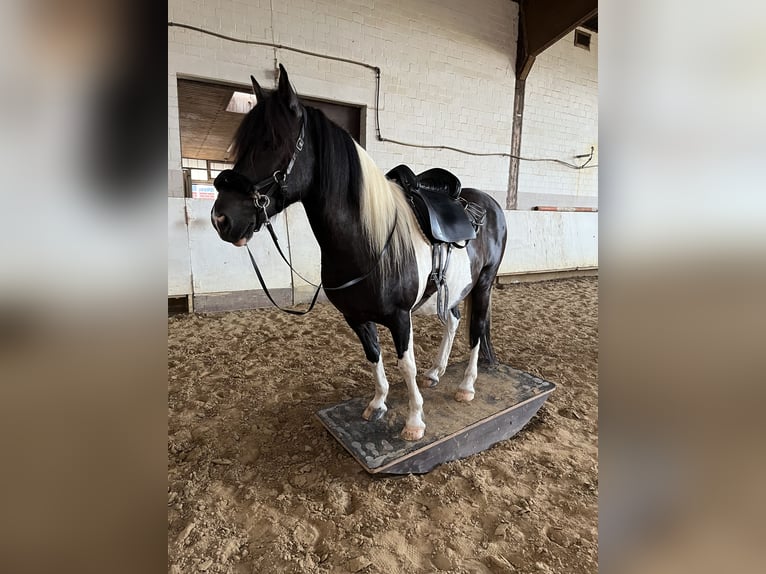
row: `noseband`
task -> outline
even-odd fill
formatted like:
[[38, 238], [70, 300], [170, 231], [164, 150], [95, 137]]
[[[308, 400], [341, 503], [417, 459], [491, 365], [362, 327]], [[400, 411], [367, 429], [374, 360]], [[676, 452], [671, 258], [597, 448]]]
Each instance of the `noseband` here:
[[[284, 198], [288, 188], [288, 178], [292, 171], [299, 153], [303, 150], [305, 142], [305, 110], [301, 122], [301, 128], [291, 157], [287, 166], [284, 170], [277, 170], [270, 176], [254, 183], [245, 175], [230, 169], [221, 171], [214, 181], [214, 187], [220, 192], [222, 188], [233, 190], [251, 196], [257, 211], [262, 211], [264, 215], [264, 221], [268, 224], [270, 219], [266, 210], [271, 202], [271, 196], [267, 195], [278, 185]], [[259, 231], [262, 224], [257, 224], [255, 231]]]

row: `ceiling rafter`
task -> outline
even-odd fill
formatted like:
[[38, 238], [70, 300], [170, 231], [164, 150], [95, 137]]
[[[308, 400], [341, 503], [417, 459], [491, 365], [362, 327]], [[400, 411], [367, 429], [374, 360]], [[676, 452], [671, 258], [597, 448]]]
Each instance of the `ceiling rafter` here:
[[598, 4], [597, 0], [518, 0], [519, 8], [519, 30], [517, 46], [516, 75], [518, 79], [525, 79], [529, 73], [536, 57], [575, 28], [586, 23], [591, 23], [595, 18], [595, 24], [597, 29], [597, 18]]

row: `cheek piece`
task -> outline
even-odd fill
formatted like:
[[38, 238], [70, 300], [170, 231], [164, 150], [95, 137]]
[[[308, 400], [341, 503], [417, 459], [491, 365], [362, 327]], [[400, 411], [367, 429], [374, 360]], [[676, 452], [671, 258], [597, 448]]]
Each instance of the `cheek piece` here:
[[[278, 186], [281, 193], [281, 203], [283, 208], [288, 185], [288, 177], [291, 173], [298, 155], [303, 149], [305, 141], [305, 114], [292, 156], [285, 170], [276, 170], [272, 175], [257, 182], [253, 183], [246, 176], [231, 169], [222, 171], [215, 179], [214, 186], [219, 192], [223, 190], [234, 191], [251, 197], [256, 209], [256, 224], [255, 231], [258, 231], [264, 222], [268, 222], [269, 216], [266, 210], [270, 204], [273, 190]], [[263, 212], [263, 218], [259, 223], [257, 214]]]

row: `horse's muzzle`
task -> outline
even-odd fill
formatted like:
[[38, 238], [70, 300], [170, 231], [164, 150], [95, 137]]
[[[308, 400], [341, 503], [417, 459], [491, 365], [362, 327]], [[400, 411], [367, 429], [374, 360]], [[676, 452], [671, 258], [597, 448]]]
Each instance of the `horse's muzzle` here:
[[221, 239], [236, 246], [244, 246], [252, 236], [254, 232], [260, 228], [261, 223], [254, 221], [250, 222], [243, 230], [239, 225], [236, 229], [231, 219], [225, 214], [216, 212], [215, 205], [211, 211], [211, 223]]

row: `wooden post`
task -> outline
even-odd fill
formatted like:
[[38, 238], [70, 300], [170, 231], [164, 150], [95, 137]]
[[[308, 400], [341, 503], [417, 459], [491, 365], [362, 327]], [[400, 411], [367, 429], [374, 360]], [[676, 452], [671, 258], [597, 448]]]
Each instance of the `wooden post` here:
[[521, 147], [522, 126], [524, 105], [526, 77], [516, 79], [514, 98], [512, 129], [511, 154], [510, 163], [509, 180], [506, 204], [506, 209], [511, 210], [517, 209], [519, 166], [519, 158]]
[[517, 38], [517, 47], [515, 67], [516, 71], [512, 124], [511, 152], [508, 188], [506, 202], [506, 209], [511, 210], [517, 209], [518, 199], [518, 182], [519, 176], [522, 128], [525, 96], [525, 83], [535, 59], [535, 55], [530, 53], [526, 16], [527, 1], [519, 1], [519, 16]]
[[506, 204], [506, 210], [517, 210], [518, 197], [519, 158], [521, 147], [522, 124], [525, 94], [525, 82], [536, 57], [546, 49], [579, 25], [597, 15], [597, 0], [537, 0], [531, 4], [528, 0], [516, 0], [519, 6], [519, 11], [516, 54], [516, 83], [514, 96], [511, 149], [511, 156]]

